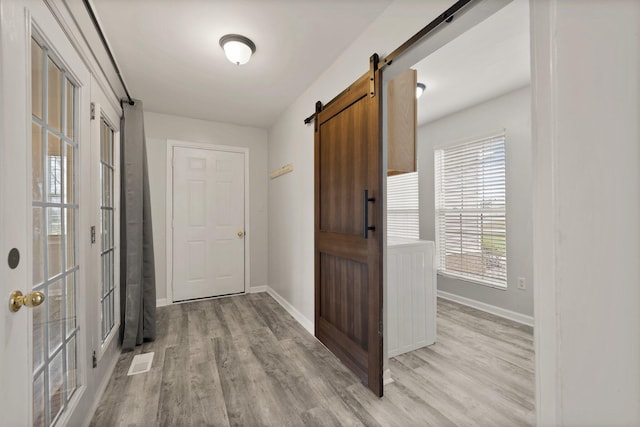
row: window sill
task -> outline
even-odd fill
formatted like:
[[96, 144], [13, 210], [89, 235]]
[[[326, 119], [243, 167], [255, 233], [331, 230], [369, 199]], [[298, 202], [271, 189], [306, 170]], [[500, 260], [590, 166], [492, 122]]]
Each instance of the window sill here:
[[471, 278], [467, 276], [460, 275], [454, 274], [447, 272], [438, 271], [437, 274], [443, 277], [454, 279], [466, 282], [471, 284], [480, 285], [492, 288], [503, 291], [507, 291], [507, 285], [500, 285], [493, 282], [486, 281], [480, 280], [482, 279]]

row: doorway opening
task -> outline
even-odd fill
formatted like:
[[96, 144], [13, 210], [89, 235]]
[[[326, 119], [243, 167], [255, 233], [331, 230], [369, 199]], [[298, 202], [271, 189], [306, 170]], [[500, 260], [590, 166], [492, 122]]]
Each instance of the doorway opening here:
[[[464, 415], [454, 408], [462, 401], [491, 409], [482, 413], [490, 424], [532, 424], [535, 411], [535, 388], [533, 334], [532, 180], [531, 107], [529, 33], [529, 6], [526, 0], [507, 2], [480, 23], [460, 23], [446, 44], [442, 44], [444, 30], [426, 42], [417, 44], [385, 72], [385, 141], [389, 173], [386, 181], [385, 338], [385, 395], [396, 380], [401, 388], [441, 403], [443, 415], [464, 424]], [[414, 132], [397, 132], [398, 123], [389, 104], [404, 78], [415, 90], [420, 82], [424, 91], [413, 103], [415, 110], [404, 115], [401, 125], [413, 128]], [[392, 152], [398, 138], [412, 138], [415, 142], [415, 169], [399, 172], [390, 164], [396, 161]]]

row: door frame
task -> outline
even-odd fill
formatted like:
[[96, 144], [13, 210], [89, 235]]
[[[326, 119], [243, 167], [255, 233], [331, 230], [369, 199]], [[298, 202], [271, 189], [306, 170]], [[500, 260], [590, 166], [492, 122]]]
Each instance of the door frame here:
[[247, 293], [250, 286], [250, 264], [251, 241], [250, 218], [250, 196], [249, 163], [250, 149], [247, 147], [230, 146], [179, 140], [167, 139], [166, 164], [166, 226], [165, 230], [166, 242], [166, 299], [167, 305], [176, 303], [173, 299], [173, 182], [174, 148], [185, 148], [214, 151], [238, 153], [244, 154], [244, 228], [245, 235], [244, 240], [245, 244], [244, 249], [244, 289], [243, 293]]

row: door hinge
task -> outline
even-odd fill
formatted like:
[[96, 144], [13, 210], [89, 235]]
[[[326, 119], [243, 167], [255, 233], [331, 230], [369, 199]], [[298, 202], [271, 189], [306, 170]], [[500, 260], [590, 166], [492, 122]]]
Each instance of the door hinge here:
[[93, 351], [92, 360], [92, 366], [93, 368], [97, 368], [97, 360], [96, 351]]
[[90, 105], [90, 119], [93, 120], [95, 119], [95, 103], [92, 102]]
[[91, 244], [95, 244], [96, 242], [96, 228], [95, 226], [91, 226], [90, 232], [91, 240]]

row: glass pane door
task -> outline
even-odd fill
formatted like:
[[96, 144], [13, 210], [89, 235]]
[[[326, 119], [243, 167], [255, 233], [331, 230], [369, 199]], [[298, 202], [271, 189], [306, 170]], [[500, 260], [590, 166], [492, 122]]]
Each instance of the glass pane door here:
[[43, 292], [46, 297], [43, 309], [33, 311], [33, 418], [35, 426], [50, 426], [55, 424], [78, 387], [77, 366], [77, 343], [78, 327], [76, 319], [77, 283], [78, 264], [77, 259], [76, 221], [78, 212], [75, 171], [77, 151], [77, 125], [76, 108], [77, 88], [43, 43], [33, 38], [31, 43], [32, 85], [32, 198], [33, 220], [33, 290]]
[[114, 210], [114, 178], [115, 170], [114, 147], [114, 131], [102, 117], [100, 126], [101, 146], [101, 159], [100, 163], [101, 177], [101, 266], [102, 272], [101, 303], [102, 317], [101, 315], [102, 338], [103, 343], [107, 338], [115, 325], [115, 289], [114, 266], [115, 261]]

